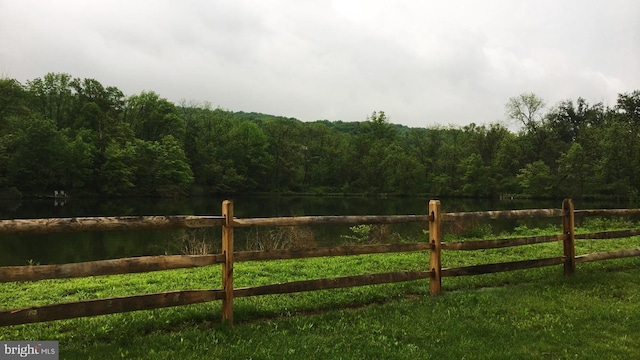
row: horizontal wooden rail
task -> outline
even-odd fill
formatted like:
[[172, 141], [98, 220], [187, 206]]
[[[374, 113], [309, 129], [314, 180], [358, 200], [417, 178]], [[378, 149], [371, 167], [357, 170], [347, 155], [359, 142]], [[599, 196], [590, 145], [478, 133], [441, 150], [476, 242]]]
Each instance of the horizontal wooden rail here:
[[221, 253], [213, 255], [186, 255], [164, 256], [148, 256], [105, 260], [75, 263], [52, 265], [12, 266], [0, 267], [0, 283], [19, 281], [33, 281], [58, 278], [73, 278], [93, 276], [148, 272], [184, 268], [190, 268], [210, 265], [223, 262], [224, 257]]
[[528, 210], [517, 210], [495, 211], [469, 212], [448, 213], [442, 214], [443, 220], [446, 221], [469, 220], [496, 219], [516, 219], [536, 217], [541, 218], [558, 217], [562, 216], [562, 209], [530, 209]]
[[327, 248], [297, 249], [271, 250], [263, 251], [243, 251], [234, 253], [234, 261], [238, 262], [243, 261], [277, 260], [319, 257], [343, 256], [387, 253], [421, 251], [427, 250], [431, 247], [429, 243], [422, 243], [392, 244], [364, 245], [343, 246]]
[[458, 242], [451, 242], [441, 243], [441, 248], [448, 250], [474, 250], [500, 248], [518, 246], [559, 241], [564, 239], [564, 235], [551, 235], [549, 236], [540, 236], [532, 237], [514, 238], [483, 240], [477, 240]]
[[563, 264], [565, 260], [564, 257], [553, 257], [555, 258], [536, 259], [519, 261], [477, 265], [453, 268], [442, 269], [441, 273], [443, 277], [456, 276], [464, 276], [511, 271], [556, 265]]
[[615, 259], [640, 256], [640, 248], [635, 249], [627, 249], [603, 252], [594, 253], [576, 256], [576, 262], [579, 263], [589, 262], [602, 260]]
[[84, 317], [161, 308], [193, 304], [219, 300], [225, 295], [221, 290], [185, 290], [133, 296], [90, 300], [57, 304], [26, 308], [0, 311], [0, 326], [14, 325]]
[[122, 217], [87, 217], [65, 218], [31, 219], [0, 220], [0, 234], [15, 234], [19, 233], [24, 234], [47, 233], [103, 231], [129, 230], [150, 229], [189, 228], [220, 226], [223, 224], [223, 217], [219, 216], [126, 216]]
[[608, 216], [606, 217], [615, 216], [621, 216], [640, 215], [640, 209], [585, 209], [581, 210], [575, 210], [574, 212], [575, 216]]
[[600, 232], [583, 234], [576, 234], [574, 239], [606, 239], [623, 238], [640, 235], [640, 229], [633, 229], [629, 230], [620, 230]]
[[311, 216], [289, 217], [261, 218], [239, 219], [234, 219], [233, 223], [234, 227], [252, 227], [275, 226], [293, 226], [316, 225], [349, 225], [372, 224], [389, 224], [398, 223], [421, 222], [427, 222], [429, 218], [427, 215], [376, 215], [372, 216]]
[[359, 275], [342, 277], [299, 281], [277, 284], [273, 284], [254, 287], [242, 288], [234, 289], [234, 297], [243, 297], [276, 294], [281, 294], [320, 290], [370, 285], [410, 281], [429, 278], [431, 277], [431, 271], [408, 271], [406, 272], [395, 272], [372, 274]]

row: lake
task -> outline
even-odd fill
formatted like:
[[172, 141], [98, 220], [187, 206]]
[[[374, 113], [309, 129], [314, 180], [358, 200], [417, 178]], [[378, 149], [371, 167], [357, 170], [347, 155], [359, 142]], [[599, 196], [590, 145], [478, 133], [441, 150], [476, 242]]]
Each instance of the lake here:
[[[209, 246], [208, 250], [217, 252], [220, 246], [221, 228], [186, 230], [92, 232], [36, 235], [1, 235], [0, 240], [0, 266], [23, 265], [31, 263], [54, 264], [147, 255], [180, 254], [187, 252], [194, 244], [188, 240], [195, 239], [197, 244], [204, 240]], [[221, 215], [222, 197], [182, 199], [82, 199], [70, 198], [63, 201], [52, 199], [26, 200], [0, 200], [0, 219], [52, 218], [96, 216], [183, 215]], [[423, 198], [322, 197], [288, 196], [236, 196], [227, 198], [234, 202], [234, 211], [237, 218], [320, 215], [392, 215], [427, 214], [428, 200]], [[325, 226], [309, 228], [235, 229], [236, 250], [257, 249], [267, 246], [284, 246], [294, 238], [310, 246], [332, 246], [342, 244], [354, 233], [346, 226]], [[561, 208], [561, 200], [535, 200], [441, 199], [443, 212], [545, 208]], [[400, 224], [387, 227], [381, 232], [393, 239], [403, 238], [420, 239], [427, 224]], [[529, 220], [490, 221], [490, 230], [497, 234], [520, 225], [545, 227], [548, 223], [560, 224], [559, 219], [540, 219], [535, 221]], [[575, 202], [576, 209], [630, 207], [627, 203], [593, 203]]]

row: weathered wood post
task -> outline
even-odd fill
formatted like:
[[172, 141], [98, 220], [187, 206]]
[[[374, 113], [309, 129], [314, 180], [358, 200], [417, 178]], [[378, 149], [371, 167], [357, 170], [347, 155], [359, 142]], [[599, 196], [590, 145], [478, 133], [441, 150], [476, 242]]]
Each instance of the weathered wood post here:
[[228, 321], [231, 325], [233, 322], [233, 251], [234, 253], [233, 244], [234, 240], [233, 223], [233, 203], [226, 199], [222, 204], [222, 214], [224, 217], [224, 224], [222, 228], [222, 250], [225, 260], [222, 266], [222, 285], [224, 293], [224, 297], [222, 303], [222, 317], [223, 321]]
[[563, 251], [565, 259], [564, 266], [564, 273], [566, 276], [570, 276], [574, 274], [576, 269], [575, 252], [575, 234], [574, 205], [572, 199], [564, 199], [562, 204], [563, 224], [563, 233], [564, 237], [563, 244]]
[[430, 287], [430, 293], [433, 295], [439, 295], [441, 292], [441, 213], [440, 215], [441, 207], [440, 200], [431, 200], [429, 203], [429, 230], [430, 252], [430, 266], [431, 270]]

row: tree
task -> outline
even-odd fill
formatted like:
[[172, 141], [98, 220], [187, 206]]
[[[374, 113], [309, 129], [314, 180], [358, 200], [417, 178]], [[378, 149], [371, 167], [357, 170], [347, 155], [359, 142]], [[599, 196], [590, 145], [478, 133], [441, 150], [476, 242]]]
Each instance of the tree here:
[[225, 182], [228, 182], [228, 186], [236, 192], [243, 192], [259, 190], [265, 190], [267, 185], [263, 181], [267, 176], [267, 171], [269, 163], [268, 144], [268, 139], [266, 135], [255, 123], [245, 121], [235, 125], [229, 132], [228, 137], [229, 142], [227, 151], [225, 151], [226, 157], [232, 164], [228, 164], [235, 169], [234, 173], [227, 172]]
[[367, 122], [364, 124], [367, 124], [369, 128], [368, 131], [370, 131], [373, 138], [379, 141], [388, 142], [392, 141], [395, 137], [395, 131], [391, 125], [384, 111], [374, 111], [371, 116], [367, 118]]
[[44, 117], [51, 119], [55, 122], [58, 128], [71, 127], [73, 123], [74, 91], [72, 76], [66, 73], [48, 73], [42, 79], [38, 78], [27, 82], [27, 88], [33, 99], [36, 107]]
[[14, 116], [25, 115], [29, 113], [27, 101], [28, 97], [24, 87], [16, 79], [4, 79], [0, 78], [0, 130], [6, 129], [9, 116]]
[[56, 124], [51, 120], [38, 117], [21, 118], [15, 133], [10, 136], [11, 140], [7, 147], [7, 151], [12, 154], [9, 160], [9, 173], [10, 183], [15, 185], [21, 190], [42, 193], [58, 189], [65, 184], [61, 175], [65, 167], [65, 152], [67, 145], [64, 138], [56, 128]]
[[[550, 166], [554, 165], [559, 152], [557, 149], [551, 149], [554, 135], [548, 123], [548, 116], [542, 113], [545, 106], [544, 101], [536, 95], [532, 93], [525, 93], [515, 97], [510, 98], [505, 107], [507, 116], [510, 120], [523, 124], [523, 135], [528, 140], [521, 143], [524, 147], [522, 152], [526, 155], [526, 162], [529, 163], [542, 159]], [[562, 151], [567, 148], [561, 148]]]
[[554, 190], [555, 178], [551, 171], [550, 167], [542, 161], [535, 161], [535, 162], [528, 164], [521, 170], [517, 176], [523, 189], [526, 194], [538, 197], [544, 197], [554, 195]]
[[380, 164], [383, 171], [379, 176], [384, 179], [384, 187], [381, 191], [393, 193], [409, 194], [423, 192], [427, 189], [422, 188], [424, 184], [424, 180], [422, 168], [420, 164], [416, 159], [412, 157], [396, 143], [392, 143], [385, 149], [384, 156], [381, 160]]
[[578, 98], [576, 104], [570, 100], [560, 102], [547, 116], [549, 126], [556, 139], [567, 144], [576, 141], [581, 131], [589, 126], [598, 126], [602, 124], [604, 120], [604, 110], [601, 102], [590, 107], [584, 98]]
[[474, 153], [461, 162], [460, 167], [460, 171], [463, 175], [462, 176], [463, 183], [462, 192], [464, 196], [485, 197], [490, 195], [494, 195], [494, 182], [491, 176], [490, 168], [484, 164], [482, 157], [478, 154]]
[[121, 145], [113, 141], [106, 146], [104, 154], [105, 159], [100, 169], [100, 189], [102, 193], [109, 195], [127, 195], [135, 186], [135, 176], [137, 168], [136, 159], [136, 149], [134, 144], [130, 142]]
[[156, 154], [152, 168], [155, 194], [166, 197], [174, 197], [187, 195], [190, 186], [194, 180], [192, 171], [187, 161], [186, 156], [183, 150], [176, 139], [171, 135], [167, 135], [158, 143], [154, 143], [153, 147], [156, 152]]
[[84, 131], [71, 138], [65, 135], [65, 139], [66, 147], [64, 153], [64, 165], [62, 168], [62, 180], [65, 189], [69, 190], [88, 189], [96, 185], [94, 166], [97, 150], [92, 139], [92, 133], [88, 131]]
[[192, 114], [192, 118], [188, 123], [188, 130], [186, 146], [186, 153], [190, 161], [196, 184], [208, 191], [228, 193], [235, 189], [229, 187], [225, 180], [225, 172], [229, 171], [226, 178], [235, 178], [235, 169], [230, 171], [232, 164], [227, 157], [229, 141], [229, 133], [235, 121], [232, 113], [219, 109], [203, 109], [203, 111]]
[[396, 134], [387, 117], [384, 111], [375, 112], [364, 122], [360, 124], [357, 134], [353, 137], [350, 163], [351, 175], [351, 188], [361, 192], [370, 192], [372, 193], [385, 191], [385, 181], [384, 177], [379, 175], [384, 174], [384, 167], [382, 163], [386, 156], [387, 148], [393, 144], [396, 140]]
[[185, 134], [185, 123], [180, 119], [179, 114], [174, 104], [163, 98], [154, 92], [142, 92], [141, 94], [132, 96], [128, 99], [125, 112], [125, 121], [129, 123], [134, 131], [135, 135], [140, 139], [147, 141], [160, 141], [165, 135], [173, 135], [181, 144]]
[[263, 129], [268, 136], [269, 140], [269, 145], [268, 149], [270, 156], [271, 191], [299, 191], [301, 187], [303, 175], [303, 160], [304, 144], [301, 144], [300, 139], [301, 122], [295, 119], [279, 118], [272, 118], [264, 122]]
[[616, 110], [621, 114], [623, 114], [625, 119], [636, 126], [640, 126], [640, 90], [636, 90], [631, 93], [627, 93], [619, 94], [617, 101]]
[[543, 116], [542, 112], [545, 106], [544, 100], [533, 93], [524, 93], [520, 95], [509, 99], [505, 107], [507, 118], [523, 125], [524, 129], [528, 132], [535, 131], [541, 124], [543, 120]]
[[429, 182], [431, 186], [430, 188], [434, 194], [445, 195], [460, 195], [464, 184], [462, 183], [463, 170], [460, 165], [470, 154], [469, 143], [469, 134], [466, 134], [462, 129], [448, 128], [442, 131], [442, 144], [437, 148], [434, 156], [435, 160], [431, 172]]
[[521, 168], [526, 164], [526, 156], [523, 152], [525, 139], [509, 132], [499, 143], [497, 153], [493, 163], [493, 168], [496, 173], [496, 180], [497, 192], [512, 194], [518, 193], [522, 190], [520, 185], [516, 176]]
[[561, 184], [561, 193], [573, 197], [585, 195], [586, 185], [595, 177], [593, 160], [586, 156], [586, 152], [580, 143], [573, 143], [569, 150], [561, 155], [558, 161], [558, 174]]
[[317, 121], [312, 123], [305, 123], [301, 129], [300, 142], [302, 145], [303, 174], [302, 183], [304, 191], [314, 191], [318, 192], [329, 191], [340, 191], [345, 183], [348, 172], [346, 168], [346, 163], [348, 151], [348, 140], [349, 134], [342, 134], [337, 130], [331, 127], [325, 121]]

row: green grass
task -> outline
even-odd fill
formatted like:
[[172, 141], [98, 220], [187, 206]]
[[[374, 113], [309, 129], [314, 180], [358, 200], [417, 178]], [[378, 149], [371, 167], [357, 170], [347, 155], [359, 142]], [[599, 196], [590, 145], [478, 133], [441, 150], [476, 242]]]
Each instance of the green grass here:
[[[146, 311], [0, 328], [0, 340], [59, 340], [62, 359], [200, 359], [204, 358], [219, 359], [482, 359], [621, 359], [640, 358], [640, 257], [583, 264], [578, 264], [576, 275], [569, 278], [563, 276], [561, 266], [486, 275], [443, 279], [443, 296], [430, 297], [428, 280], [384, 285], [235, 299], [235, 323], [233, 327], [220, 323], [220, 302]], [[220, 266], [202, 268], [79, 279], [0, 284], [0, 306], [5, 309], [88, 299], [186, 289], [220, 288]], [[406, 253], [279, 261], [236, 263], [234, 272], [235, 286], [239, 287], [306, 279], [428, 268], [428, 253]], [[562, 255], [562, 243], [549, 243], [524, 247], [467, 252], [443, 252], [443, 267], [448, 267]], [[577, 253], [639, 247], [640, 237], [620, 240], [578, 241]], [[519, 229], [530, 234], [554, 231], [546, 230]]]

